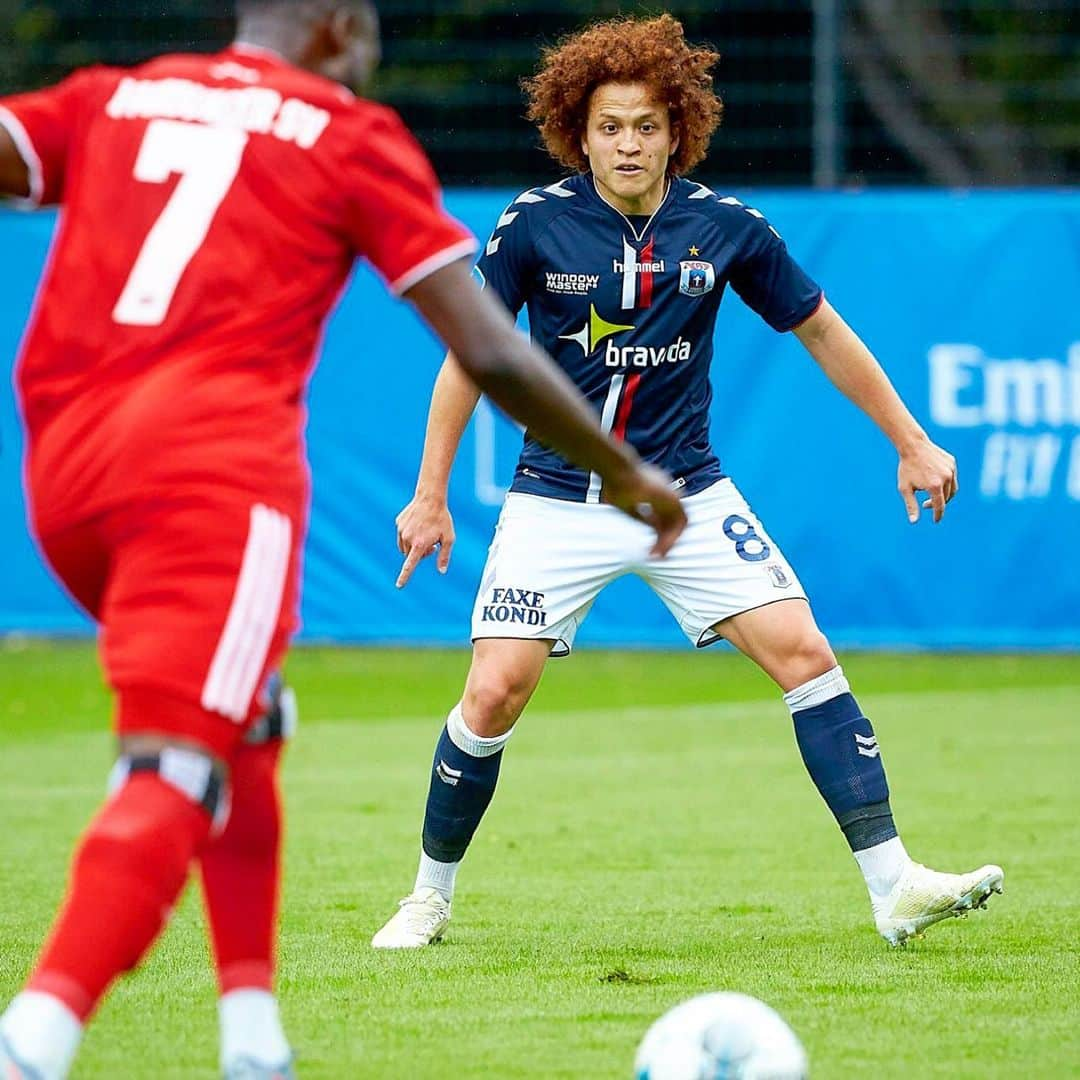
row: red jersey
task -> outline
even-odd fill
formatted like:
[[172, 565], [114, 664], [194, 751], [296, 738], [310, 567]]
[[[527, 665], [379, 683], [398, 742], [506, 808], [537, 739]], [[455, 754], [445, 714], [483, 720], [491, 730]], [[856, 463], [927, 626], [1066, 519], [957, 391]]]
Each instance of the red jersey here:
[[306, 498], [307, 478], [302, 452], [303, 394], [323, 325], [358, 254], [369, 260], [396, 294], [475, 248], [467, 229], [443, 212], [438, 184], [429, 163], [396, 114], [263, 50], [236, 45], [215, 56], [166, 55], [135, 69], [85, 68], [52, 89], [0, 99], [0, 118], [28, 163], [34, 202], [62, 205], [60, 225], [20, 357], [17, 379], [29, 436], [28, 475], [39, 530], [88, 516], [110, 505], [167, 491], [231, 487], [257, 496], [269, 490], [289, 503]]

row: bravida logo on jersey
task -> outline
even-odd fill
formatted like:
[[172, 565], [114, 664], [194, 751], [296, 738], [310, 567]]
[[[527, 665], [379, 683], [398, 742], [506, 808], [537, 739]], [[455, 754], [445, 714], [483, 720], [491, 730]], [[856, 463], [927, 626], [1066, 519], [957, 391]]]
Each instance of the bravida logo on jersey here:
[[663, 260], [654, 261], [655, 236], [652, 236], [639, 254], [627, 240], [623, 238], [623, 260], [613, 259], [613, 271], [622, 275], [621, 309], [626, 310], [651, 307], [655, 274], [664, 272], [665, 264]]
[[559, 336], [559, 340], [565, 340], [575, 342], [582, 348], [584, 355], [588, 356], [595, 350], [604, 339], [616, 334], [628, 331], [632, 331], [636, 328], [632, 325], [611, 323], [602, 317], [598, 312], [594, 304], [590, 304], [589, 316], [584, 326], [579, 330], [572, 333]]
[[523, 589], [494, 587], [492, 591], [491, 602], [483, 605], [481, 615], [483, 621], [542, 627], [546, 625], [547, 613], [543, 609], [545, 593]]
[[605, 340], [604, 363], [608, 368], [653, 367], [690, 359], [693, 344], [681, 336], [673, 342], [657, 345], [629, 345], [621, 347], [615, 344], [614, 335], [635, 330], [635, 325], [610, 323], [597, 312], [595, 305], [590, 305], [590, 317], [582, 328], [574, 333], [560, 336], [559, 340], [573, 341], [581, 347], [585, 355], [590, 356]]
[[680, 336], [676, 341], [667, 345], [655, 346], [631, 346], [619, 347], [609, 340], [605, 349], [604, 359], [606, 367], [614, 368], [639, 367], [657, 367], [666, 363], [675, 363], [681, 360], [688, 360], [691, 355], [691, 342]]

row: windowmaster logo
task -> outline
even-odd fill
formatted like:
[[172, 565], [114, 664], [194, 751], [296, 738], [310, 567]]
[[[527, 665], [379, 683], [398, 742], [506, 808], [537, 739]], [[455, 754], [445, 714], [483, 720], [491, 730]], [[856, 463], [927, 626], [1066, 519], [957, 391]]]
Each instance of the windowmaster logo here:
[[547, 292], [563, 295], [572, 295], [585, 296], [598, 287], [600, 280], [600, 275], [573, 273], [565, 273], [548, 271], [545, 275], [545, 287]]

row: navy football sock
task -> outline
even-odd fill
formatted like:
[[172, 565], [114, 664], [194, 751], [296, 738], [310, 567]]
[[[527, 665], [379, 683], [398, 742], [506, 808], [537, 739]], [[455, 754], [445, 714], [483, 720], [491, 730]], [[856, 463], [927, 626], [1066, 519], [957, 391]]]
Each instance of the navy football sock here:
[[897, 836], [889, 801], [889, 791], [876, 737], [869, 719], [863, 715], [839, 667], [784, 695], [792, 713], [797, 740], [807, 770], [845, 835], [853, 851], [860, 851], [884, 842]]
[[428, 857], [442, 863], [457, 863], [462, 859], [493, 796], [499, 773], [503, 748], [511, 732], [497, 738], [483, 739], [472, 734], [463, 723], [459, 707], [452, 712], [436, 746], [422, 834], [423, 850]]

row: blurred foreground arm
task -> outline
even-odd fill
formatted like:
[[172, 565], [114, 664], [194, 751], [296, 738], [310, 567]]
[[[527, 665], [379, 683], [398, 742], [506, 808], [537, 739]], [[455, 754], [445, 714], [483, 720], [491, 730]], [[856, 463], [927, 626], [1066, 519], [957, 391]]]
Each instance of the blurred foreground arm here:
[[869, 416], [893, 444], [899, 454], [898, 487], [912, 523], [918, 520], [919, 507], [915, 491], [925, 491], [929, 497], [923, 504], [924, 508], [932, 507], [934, 523], [941, 521], [947, 503], [959, 491], [955, 457], [932, 442], [904, 404], [885, 373], [867, 347], [826, 300], [819, 310], [793, 331], [836, 387]]
[[532, 435], [584, 469], [597, 472], [603, 479], [606, 500], [653, 527], [657, 534], [655, 554], [666, 554], [687, 522], [679, 499], [669, 486], [670, 480], [662, 471], [642, 463], [633, 448], [615, 441], [602, 432], [596, 415], [572, 383], [545, 354], [518, 332], [505, 309], [478, 288], [465, 261], [458, 261], [420, 280], [406, 295], [452, 351], [464, 375], [513, 418], [526, 425]]
[[11, 135], [5, 126], [0, 122], [0, 195], [16, 196], [23, 198], [29, 197], [30, 193], [29, 170]]

